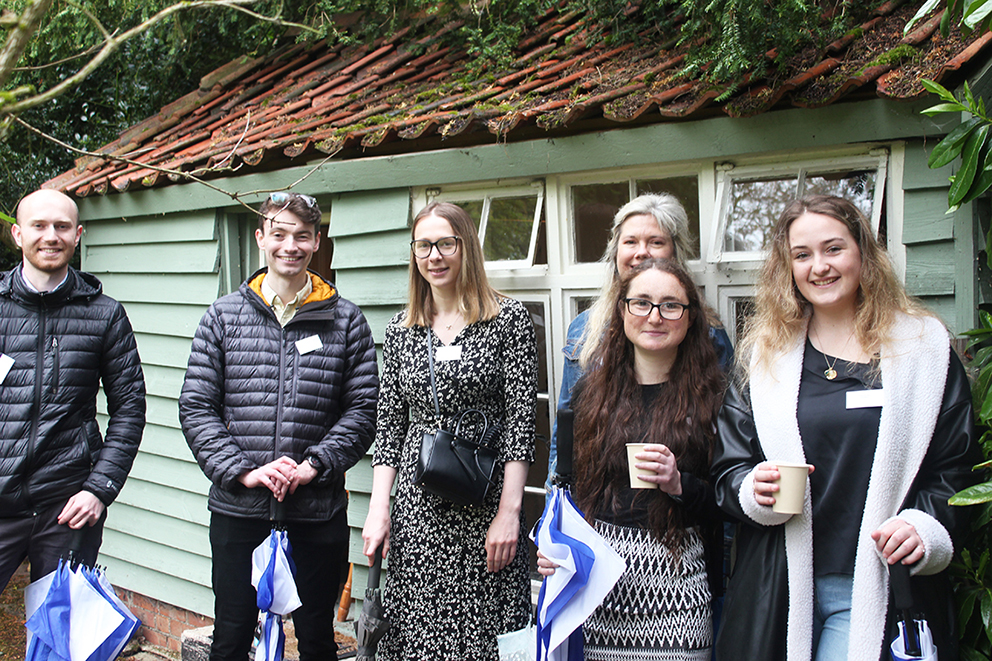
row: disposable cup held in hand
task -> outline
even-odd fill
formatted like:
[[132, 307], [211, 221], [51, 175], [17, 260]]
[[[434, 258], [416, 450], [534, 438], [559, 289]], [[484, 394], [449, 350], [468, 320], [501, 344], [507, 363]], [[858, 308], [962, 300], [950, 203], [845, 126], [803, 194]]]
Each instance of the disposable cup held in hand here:
[[630, 485], [634, 489], [656, 489], [660, 488], [658, 484], [638, 479], [637, 475], [652, 476], [656, 474], [653, 471], [645, 469], [639, 469], [635, 466], [639, 460], [633, 455], [643, 452], [646, 444], [642, 443], [626, 443]]
[[780, 474], [780, 479], [775, 483], [779, 485], [779, 491], [774, 493], [775, 502], [772, 507], [773, 511], [781, 513], [797, 514], [803, 511], [809, 466], [805, 464], [799, 464], [773, 461]]

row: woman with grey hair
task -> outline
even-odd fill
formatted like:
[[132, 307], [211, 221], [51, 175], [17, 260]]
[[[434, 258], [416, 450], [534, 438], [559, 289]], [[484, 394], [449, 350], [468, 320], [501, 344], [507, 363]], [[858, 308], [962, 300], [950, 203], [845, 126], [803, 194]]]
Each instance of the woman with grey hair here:
[[[565, 362], [558, 405], [559, 409], [570, 407], [573, 387], [586, 370], [613, 312], [614, 301], [609, 294], [614, 285], [634, 267], [648, 259], [666, 259], [674, 261], [688, 272], [687, 261], [691, 256], [687, 213], [676, 197], [667, 193], [639, 195], [620, 208], [614, 217], [610, 239], [601, 261], [604, 266], [606, 276], [599, 294], [591, 308], [579, 314], [569, 326], [564, 348]], [[733, 360], [733, 347], [715, 312], [707, 308], [707, 320], [710, 325], [710, 334], [721, 366], [726, 372]], [[557, 465], [557, 420], [552, 435], [549, 457], [549, 484]]]

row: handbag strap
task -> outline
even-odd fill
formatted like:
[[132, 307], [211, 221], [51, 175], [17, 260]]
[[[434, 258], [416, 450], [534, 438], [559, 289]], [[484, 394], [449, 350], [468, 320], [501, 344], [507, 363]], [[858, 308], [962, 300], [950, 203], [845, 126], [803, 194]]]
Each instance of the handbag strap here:
[[441, 418], [435, 380], [435, 375], [433, 353], [433, 344], [432, 339], [433, 335], [431, 327], [427, 326], [426, 345], [428, 357], [430, 381], [432, 395], [436, 416], [436, 422], [439, 427]]

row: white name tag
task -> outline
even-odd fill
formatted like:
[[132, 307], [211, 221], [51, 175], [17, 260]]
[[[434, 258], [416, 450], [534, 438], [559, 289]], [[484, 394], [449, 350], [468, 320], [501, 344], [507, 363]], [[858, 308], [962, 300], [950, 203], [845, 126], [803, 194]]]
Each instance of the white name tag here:
[[872, 389], [874, 390], [848, 391], [846, 394], [846, 408], [850, 409], [865, 408], [882, 407], [884, 389]]
[[2, 384], [14, 363], [14, 359], [6, 354], [0, 354], [0, 382]]
[[451, 345], [449, 346], [443, 346], [438, 348], [436, 352], [436, 359], [439, 361], [447, 361], [460, 360], [462, 351], [462, 347], [459, 345]]
[[318, 335], [314, 335], [294, 342], [299, 353], [299, 354], [303, 355], [322, 348], [322, 343]]

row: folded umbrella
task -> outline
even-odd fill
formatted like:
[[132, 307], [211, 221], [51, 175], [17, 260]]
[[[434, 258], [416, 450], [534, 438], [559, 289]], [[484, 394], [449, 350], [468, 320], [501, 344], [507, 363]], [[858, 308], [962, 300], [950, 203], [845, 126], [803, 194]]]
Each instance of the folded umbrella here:
[[582, 661], [582, 623], [595, 611], [626, 569], [626, 563], [587, 522], [569, 494], [572, 469], [572, 410], [564, 409], [558, 411], [558, 466], [550, 499], [531, 537], [542, 554], [558, 566], [554, 574], [544, 579], [540, 591], [537, 610], [537, 658], [541, 661]]
[[370, 569], [365, 597], [361, 614], [355, 625], [357, 648], [356, 661], [374, 661], [379, 641], [391, 625], [386, 617], [381, 597], [380, 582], [383, 546], [381, 544], [376, 550], [373, 564]]
[[[118, 598], [101, 570], [75, 564], [74, 553], [71, 549], [67, 556], [60, 560], [58, 568], [27, 587], [25, 591], [26, 625], [28, 632], [28, 644], [25, 658], [31, 661], [110, 661], [116, 658], [141, 623]], [[74, 535], [73, 546], [77, 546], [81, 533]]]
[[260, 634], [255, 653], [255, 661], [282, 661], [285, 641], [282, 618], [301, 606], [295, 579], [296, 567], [292, 560], [292, 548], [284, 524], [284, 505], [277, 502], [270, 536], [252, 552], [252, 585], [257, 589], [257, 605], [260, 610]]
[[937, 661], [937, 653], [927, 621], [923, 619], [915, 619], [912, 613], [914, 605], [912, 596], [909, 567], [899, 563], [889, 566], [890, 580], [894, 606], [901, 614], [902, 620], [897, 622], [899, 633], [889, 646], [893, 661]]

